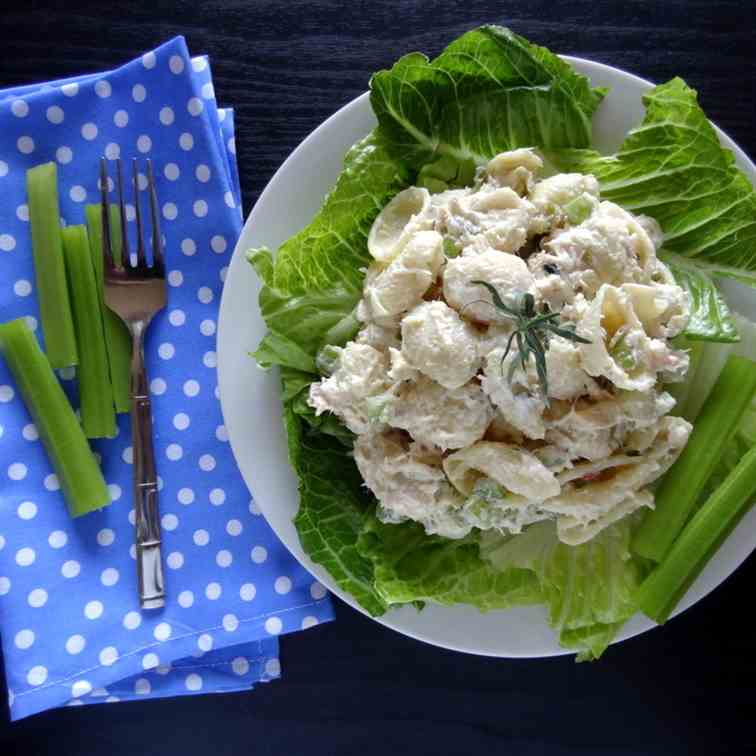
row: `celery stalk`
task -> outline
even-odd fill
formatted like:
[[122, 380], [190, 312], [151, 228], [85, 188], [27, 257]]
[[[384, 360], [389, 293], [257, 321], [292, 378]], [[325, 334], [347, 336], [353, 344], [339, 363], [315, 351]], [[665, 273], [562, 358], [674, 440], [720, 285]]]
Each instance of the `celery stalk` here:
[[[102, 218], [100, 205], [86, 205], [85, 210], [89, 235], [90, 251], [98, 284], [98, 294], [104, 327], [113, 396], [116, 412], [121, 413], [129, 412], [131, 407], [129, 381], [129, 374], [131, 355], [131, 337], [123, 321], [104, 304], [103, 287]], [[120, 260], [121, 251], [120, 215], [116, 206], [110, 206], [111, 242], [115, 261]]]
[[40, 312], [47, 354], [53, 367], [61, 368], [77, 364], [77, 346], [67, 286], [61, 234], [57, 181], [57, 165], [51, 162], [39, 165], [27, 171], [27, 192], [36, 282]]
[[724, 450], [736, 431], [740, 420], [756, 390], [756, 362], [731, 354], [727, 361], [699, 414], [688, 442], [677, 461], [665, 476], [655, 495], [655, 509], [649, 512], [636, 533], [632, 543], [632, 552], [659, 563], [666, 556], [692, 512], [706, 482], [712, 473]]
[[80, 425], [46, 357], [22, 318], [0, 324], [0, 347], [37, 429], [48, 456], [57, 475], [71, 516], [77, 517], [110, 504], [110, 496], [101, 472]]
[[753, 503], [753, 498], [756, 493], [756, 446], [753, 446], [726, 479], [688, 523], [664, 560], [646, 579], [639, 588], [638, 603], [644, 613], [660, 624], [666, 621], [686, 591], [714, 554], [722, 542]]
[[113, 396], [100, 303], [86, 227], [82, 225], [64, 227], [62, 234], [65, 259], [74, 317], [74, 323], [79, 351], [79, 365], [77, 372], [82, 427], [87, 437], [92, 438], [114, 437], [116, 433], [115, 412], [113, 406]]

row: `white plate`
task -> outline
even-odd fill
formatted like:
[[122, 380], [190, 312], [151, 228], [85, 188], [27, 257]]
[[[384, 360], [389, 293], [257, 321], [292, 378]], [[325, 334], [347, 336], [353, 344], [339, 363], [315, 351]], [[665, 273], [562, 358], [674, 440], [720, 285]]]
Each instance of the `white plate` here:
[[[353, 598], [339, 589], [324, 569], [311, 561], [303, 552], [292, 520], [298, 508], [297, 480], [288, 463], [285, 436], [282, 425], [278, 374], [260, 371], [249, 356], [266, 331], [257, 303], [260, 283], [243, 255], [249, 248], [265, 245], [273, 250], [310, 221], [340, 173], [344, 153], [376, 125], [366, 93], [339, 110], [301, 143], [272, 178], [247, 220], [228, 271], [221, 304], [218, 338], [220, 396], [231, 445], [243, 476], [263, 514], [291, 553], [330, 590], [359, 610]], [[443, 647], [471, 653], [502, 657], [540, 657], [566, 653], [548, 626], [544, 607], [521, 607], [482, 614], [471, 606], [444, 607], [429, 605], [420, 613], [410, 606], [390, 611], [376, 620], [404, 634]], [[590, 77], [593, 85], [611, 87], [594, 120], [594, 141], [600, 151], [614, 151], [625, 135], [643, 116], [641, 96], [652, 84], [615, 68], [576, 58], [565, 58], [580, 72]], [[756, 546], [756, 508], [739, 525], [684, 598], [678, 612], [699, 600], [731, 574]], [[720, 132], [721, 142], [735, 153], [740, 166], [756, 184], [756, 168], [730, 138]], [[626, 639], [651, 628], [653, 623], [639, 614], [626, 624], [617, 640]], [[741, 293], [740, 310], [749, 317], [756, 317], [756, 307]]]

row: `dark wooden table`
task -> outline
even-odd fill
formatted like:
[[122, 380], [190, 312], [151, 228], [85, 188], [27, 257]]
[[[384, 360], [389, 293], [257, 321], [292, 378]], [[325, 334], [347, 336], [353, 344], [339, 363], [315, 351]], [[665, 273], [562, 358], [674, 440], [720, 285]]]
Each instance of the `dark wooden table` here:
[[[247, 753], [274, 756], [511, 754], [515, 756], [629, 756], [756, 753], [754, 658], [756, 639], [752, 615], [756, 562], [753, 557], [713, 594], [667, 626], [610, 649], [600, 663], [576, 665], [570, 658], [508, 661], [465, 656], [427, 646], [389, 631], [339, 603], [336, 622], [281, 640], [284, 679], [251, 692], [69, 709], [47, 713], [10, 726], [4, 706], [0, 712], [0, 754], [204, 756]], [[328, 115], [366, 89], [370, 74], [412, 49], [434, 54], [462, 31], [484, 22], [502, 23], [557, 52], [593, 58], [659, 82], [680, 74], [699, 91], [705, 111], [751, 155], [756, 155], [756, 35], [752, 0], [690, 1], [582, 0], [374, 2], [220, 1], [96, 3], [28, 1], [0, 9], [0, 87], [110, 68], [178, 33], [186, 35], [191, 50], [211, 55], [219, 102], [236, 107], [238, 152], [246, 211], [288, 153]]]

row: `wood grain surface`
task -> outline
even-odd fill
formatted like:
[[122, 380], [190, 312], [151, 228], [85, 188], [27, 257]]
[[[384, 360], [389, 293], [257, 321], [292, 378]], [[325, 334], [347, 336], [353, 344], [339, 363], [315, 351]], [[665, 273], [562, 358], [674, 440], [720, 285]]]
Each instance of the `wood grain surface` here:
[[[754, 657], [756, 642], [752, 613], [756, 565], [753, 555], [729, 580], [706, 599], [667, 626], [611, 648], [599, 663], [577, 665], [569, 658], [534, 660], [492, 660], [447, 652], [401, 637], [339, 603], [336, 622], [281, 640], [283, 679], [250, 692], [79, 708], [47, 713], [10, 726], [4, 706], [0, 712], [0, 754], [44, 755], [267, 756], [324, 756], [502, 754], [517, 756], [630, 756], [756, 753]], [[432, 55], [458, 34], [481, 23], [499, 22], [556, 52], [588, 57], [660, 82], [679, 74], [698, 90], [704, 110], [752, 156], [756, 156], [756, 32], [753, 0], [563, 1], [324, 2], [211, 0], [200, 2], [28, 2], [5, 3], [0, 10], [0, 87], [115, 67], [176, 34], [185, 34], [192, 53], [209, 53], [219, 102], [236, 108], [238, 154], [246, 212], [285, 157], [322, 120], [367, 88], [370, 74], [416, 48]]]

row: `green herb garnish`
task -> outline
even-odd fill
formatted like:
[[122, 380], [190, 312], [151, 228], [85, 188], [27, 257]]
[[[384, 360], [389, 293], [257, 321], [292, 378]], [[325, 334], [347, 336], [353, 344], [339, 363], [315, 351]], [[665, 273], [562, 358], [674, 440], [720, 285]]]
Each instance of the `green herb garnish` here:
[[508, 378], [510, 382], [519, 363], [525, 374], [530, 354], [533, 356], [543, 396], [548, 407], [548, 380], [545, 356], [551, 335], [557, 335], [574, 342], [588, 344], [590, 341], [576, 334], [573, 326], [558, 326], [554, 323], [560, 317], [559, 313], [552, 313], [544, 303], [539, 314], [536, 310], [534, 296], [529, 293], [520, 294], [516, 297], [514, 306], [510, 306], [505, 303], [494, 286], [484, 281], [475, 280], [470, 283], [484, 286], [490, 293], [495, 307], [504, 313], [506, 317], [516, 325], [508, 340], [501, 362], [502, 367], [515, 341], [518, 349], [519, 360], [514, 360], [509, 369]]

